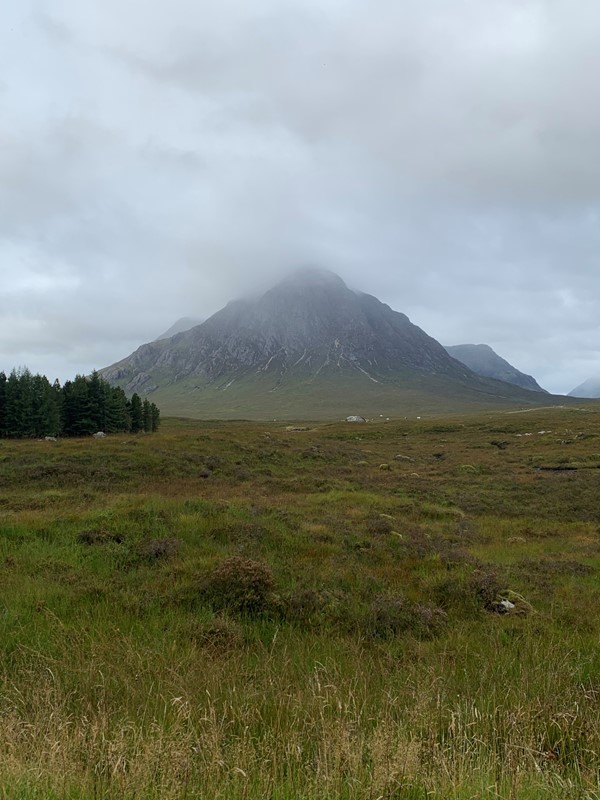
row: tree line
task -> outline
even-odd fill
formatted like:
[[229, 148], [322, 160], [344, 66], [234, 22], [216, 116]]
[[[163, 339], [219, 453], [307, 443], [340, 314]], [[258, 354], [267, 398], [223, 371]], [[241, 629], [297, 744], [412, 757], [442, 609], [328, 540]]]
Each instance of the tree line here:
[[83, 436], [101, 431], [105, 433], [132, 432], [155, 432], [159, 426], [160, 412], [156, 405], [134, 393], [129, 400], [121, 387], [113, 387], [94, 371], [89, 377], [80, 375], [61, 386], [57, 379], [52, 385], [45, 376], [31, 373], [28, 368], [13, 370], [8, 376], [0, 370], [0, 437], [4, 437]]

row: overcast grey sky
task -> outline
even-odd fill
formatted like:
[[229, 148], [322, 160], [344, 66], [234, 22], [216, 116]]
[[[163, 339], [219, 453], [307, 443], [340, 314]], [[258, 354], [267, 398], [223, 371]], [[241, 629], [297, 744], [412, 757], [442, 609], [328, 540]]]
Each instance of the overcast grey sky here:
[[161, 333], [180, 316], [206, 317], [236, 296], [273, 281], [285, 271], [307, 263], [335, 270], [353, 287], [375, 294], [445, 344], [484, 342], [550, 390], [564, 393], [600, 369], [600, 3], [593, 0], [200, 0], [21, 0], [3, 5], [0, 23], [0, 370], [22, 365], [62, 380], [110, 364]]

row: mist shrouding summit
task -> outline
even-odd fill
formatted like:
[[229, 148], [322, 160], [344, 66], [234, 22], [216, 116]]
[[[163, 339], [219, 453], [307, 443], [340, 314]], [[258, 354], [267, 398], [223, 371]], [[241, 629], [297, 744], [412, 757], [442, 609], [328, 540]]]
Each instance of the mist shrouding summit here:
[[338, 418], [357, 411], [365, 415], [462, 410], [473, 408], [539, 404], [547, 395], [477, 375], [447, 352], [441, 345], [402, 314], [368, 294], [350, 290], [339, 276], [327, 271], [310, 269], [293, 273], [257, 298], [232, 301], [203, 323], [172, 337], [141, 345], [132, 355], [101, 371], [104, 378], [130, 392], [136, 391], [152, 396], [165, 412], [176, 415], [228, 418]]
[[271, 284], [299, 263], [316, 263], [335, 270], [351, 286], [363, 286], [445, 343], [483, 341], [552, 391], [567, 391], [600, 368], [600, 271], [597, 267], [600, 235], [600, 113], [592, 77], [600, 71], [600, 6], [591, 0], [543, 2], [411, 0], [373, 4], [332, 0], [262, 0], [258, 5], [229, 0], [219, 3], [60, 0], [50, 4], [26, 0], [6, 5], [0, 35], [2, 133], [0, 137], [0, 367], [22, 364], [62, 379], [115, 361], [183, 316], [206, 319], [230, 299]]
[[197, 325], [201, 324], [203, 320], [191, 317], [182, 317], [174, 322], [169, 328], [156, 338], [158, 340], [170, 338], [178, 333], [186, 331]]

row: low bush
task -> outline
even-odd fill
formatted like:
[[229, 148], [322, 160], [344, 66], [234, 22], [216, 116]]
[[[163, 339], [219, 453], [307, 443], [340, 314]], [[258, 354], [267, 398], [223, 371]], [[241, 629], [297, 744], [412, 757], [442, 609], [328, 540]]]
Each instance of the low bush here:
[[217, 564], [204, 581], [201, 593], [214, 609], [253, 615], [267, 612], [273, 606], [275, 582], [269, 565], [263, 562], [232, 556]]
[[467, 589], [472, 596], [482, 605], [485, 610], [494, 610], [504, 587], [501, 582], [499, 572], [493, 567], [487, 566], [483, 566], [473, 571], [467, 583]]
[[221, 467], [221, 459], [215, 455], [211, 455], [206, 458], [205, 464], [207, 469], [213, 471]]
[[140, 560], [151, 563], [157, 561], [170, 559], [177, 555], [181, 547], [181, 540], [174, 538], [150, 539], [139, 544], [138, 555]]
[[400, 595], [391, 595], [383, 594], [377, 596], [372, 603], [366, 618], [366, 628], [368, 635], [379, 638], [390, 638], [401, 634], [410, 633], [419, 638], [429, 638], [439, 633], [444, 626], [447, 618], [446, 613], [441, 609], [431, 605], [411, 603]]
[[376, 535], [382, 535], [389, 534], [393, 528], [391, 521], [385, 517], [379, 517], [367, 520], [366, 526], [368, 533]]
[[280, 619], [290, 624], [305, 628], [313, 628], [326, 627], [336, 634], [364, 634], [364, 610], [360, 600], [355, 592], [340, 587], [328, 589], [310, 587], [299, 585], [290, 591], [281, 595], [273, 595], [269, 608]]
[[433, 602], [446, 612], [450, 612], [460, 617], [474, 617], [481, 613], [481, 603], [478, 596], [474, 591], [470, 583], [470, 578], [463, 574], [453, 571], [440, 575], [429, 587], [429, 593]]
[[324, 620], [331, 606], [331, 599], [328, 593], [312, 588], [298, 587], [282, 599], [281, 606], [282, 615], [286, 621], [293, 623], [314, 624]]

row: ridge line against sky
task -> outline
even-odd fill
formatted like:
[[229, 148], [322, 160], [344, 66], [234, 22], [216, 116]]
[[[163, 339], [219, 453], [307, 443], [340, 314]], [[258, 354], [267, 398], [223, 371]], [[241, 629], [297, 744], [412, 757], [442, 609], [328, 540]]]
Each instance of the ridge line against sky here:
[[565, 393], [600, 370], [600, 104], [596, 102], [595, 77], [600, 71], [600, 5], [590, 0], [520, 0], [382, 0], [376, 4], [347, 0], [224, 0], [220, 2], [100, 0], [23, 0], [3, 8], [0, 45], [0, 370], [22, 365], [62, 380], [116, 362], [185, 315], [206, 318], [233, 298], [269, 285], [300, 264], [314, 263], [339, 273], [347, 284], [379, 297], [444, 344], [484, 343], [550, 391]]

